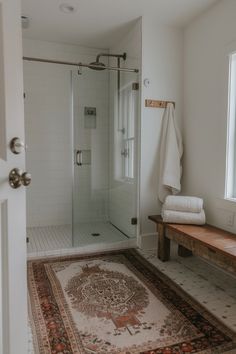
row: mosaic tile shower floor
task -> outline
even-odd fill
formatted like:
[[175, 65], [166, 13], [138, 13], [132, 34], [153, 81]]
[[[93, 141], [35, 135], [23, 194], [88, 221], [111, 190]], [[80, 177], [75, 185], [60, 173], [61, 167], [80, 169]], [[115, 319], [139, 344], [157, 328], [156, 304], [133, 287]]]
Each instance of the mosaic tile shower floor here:
[[[35, 227], [27, 228], [27, 235], [29, 239], [28, 250], [28, 254], [44, 256], [48, 255], [48, 251], [62, 250], [66, 249], [70, 249], [72, 246], [72, 227], [69, 225], [60, 225], [58, 226], [53, 226]], [[74, 247], [78, 247], [104, 243], [112, 243], [124, 241], [127, 241], [128, 239], [125, 235], [115, 228], [114, 226], [107, 222], [94, 222], [92, 223], [85, 223], [77, 224], [75, 228]], [[99, 234], [98, 236], [94, 236], [91, 234]]]

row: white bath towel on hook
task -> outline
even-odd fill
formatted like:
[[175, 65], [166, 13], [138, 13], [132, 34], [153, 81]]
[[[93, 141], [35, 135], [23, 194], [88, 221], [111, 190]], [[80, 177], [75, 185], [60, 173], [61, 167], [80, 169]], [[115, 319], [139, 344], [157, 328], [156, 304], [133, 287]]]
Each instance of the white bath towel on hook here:
[[182, 173], [181, 158], [183, 153], [183, 149], [182, 138], [176, 123], [175, 118], [175, 112], [173, 103], [168, 103], [163, 116], [161, 135], [160, 146], [158, 182], [158, 197], [161, 202], [164, 202], [167, 195], [174, 194], [178, 194], [181, 190], [181, 177]]

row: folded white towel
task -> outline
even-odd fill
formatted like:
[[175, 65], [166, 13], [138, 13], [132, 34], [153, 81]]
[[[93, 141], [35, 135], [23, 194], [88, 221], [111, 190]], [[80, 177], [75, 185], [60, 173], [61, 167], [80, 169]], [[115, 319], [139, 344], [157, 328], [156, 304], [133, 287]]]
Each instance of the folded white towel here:
[[201, 225], [205, 224], [206, 219], [204, 210], [202, 209], [203, 210], [199, 213], [184, 212], [178, 211], [166, 210], [162, 210], [162, 217], [164, 222], [182, 224], [186, 224]]
[[202, 199], [197, 197], [181, 196], [171, 196], [171, 195], [166, 197], [165, 202], [162, 209], [167, 210], [180, 211], [187, 212], [200, 213], [203, 208], [203, 201]]

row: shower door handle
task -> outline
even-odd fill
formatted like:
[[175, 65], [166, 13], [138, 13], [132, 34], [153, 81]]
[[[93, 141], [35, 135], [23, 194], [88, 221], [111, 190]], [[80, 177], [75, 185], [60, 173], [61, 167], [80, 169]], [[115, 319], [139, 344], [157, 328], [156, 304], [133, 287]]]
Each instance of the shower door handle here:
[[75, 161], [78, 166], [92, 165], [91, 164], [91, 150], [86, 150], [86, 149], [84, 150], [76, 150], [75, 153]]
[[76, 163], [78, 166], [82, 166], [82, 150], [77, 150], [76, 153]]

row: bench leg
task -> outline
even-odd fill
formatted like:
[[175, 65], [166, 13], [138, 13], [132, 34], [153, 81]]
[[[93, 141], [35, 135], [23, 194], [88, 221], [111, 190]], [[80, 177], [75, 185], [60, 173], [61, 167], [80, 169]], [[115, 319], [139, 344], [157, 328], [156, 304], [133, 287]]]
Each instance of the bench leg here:
[[158, 258], [162, 261], [164, 262], [169, 260], [170, 258], [170, 241], [169, 239], [165, 237], [165, 226], [162, 224], [158, 224], [157, 230], [158, 234]]
[[178, 245], [178, 255], [181, 257], [188, 257], [194, 255], [191, 253], [193, 252], [183, 246], [182, 245]]

